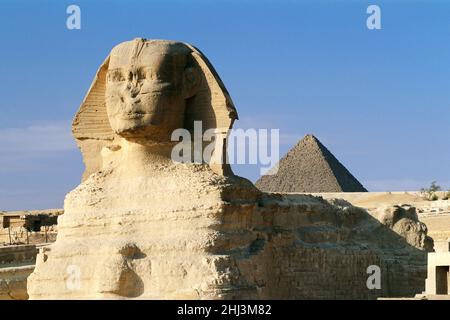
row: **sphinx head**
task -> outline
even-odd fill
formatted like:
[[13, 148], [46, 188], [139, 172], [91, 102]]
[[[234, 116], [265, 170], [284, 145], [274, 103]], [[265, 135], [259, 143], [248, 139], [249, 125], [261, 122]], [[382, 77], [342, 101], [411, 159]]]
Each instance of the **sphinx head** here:
[[192, 50], [183, 43], [171, 41], [137, 39], [132, 41], [121, 43], [112, 50], [110, 57], [106, 78], [105, 104], [111, 129], [118, 135], [130, 140], [144, 139], [159, 142], [170, 141], [171, 132], [184, 126], [185, 110], [188, 99], [194, 95], [199, 87], [201, 70], [196, 66], [191, 54]]
[[[192, 130], [195, 121], [201, 121], [203, 130], [214, 129], [216, 133], [215, 151], [222, 160], [226, 155], [226, 138], [237, 114], [231, 99], [220, 78], [206, 57], [196, 48], [188, 44], [174, 41], [160, 40], [148, 40], [139, 38], [116, 45], [98, 70], [91, 86], [73, 122], [72, 131], [82, 152], [86, 168], [83, 179], [102, 168], [103, 162], [101, 151], [115, 145], [118, 138], [139, 143], [161, 143], [170, 142], [173, 130], [181, 128]], [[214, 171], [220, 174], [231, 173], [228, 163], [210, 164]]]

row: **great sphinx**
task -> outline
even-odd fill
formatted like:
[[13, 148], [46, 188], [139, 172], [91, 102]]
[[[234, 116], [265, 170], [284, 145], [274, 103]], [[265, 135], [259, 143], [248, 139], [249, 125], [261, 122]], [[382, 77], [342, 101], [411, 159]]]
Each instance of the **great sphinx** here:
[[[58, 234], [56, 242], [39, 254], [35, 270], [28, 280], [28, 292], [31, 299], [115, 299], [128, 298], [151, 299], [212, 299], [269, 298], [287, 299], [310, 298], [374, 298], [378, 296], [411, 295], [421, 291], [425, 276], [426, 254], [422, 247], [409, 245], [404, 238], [361, 209], [344, 204], [306, 195], [269, 194], [261, 192], [248, 180], [235, 176], [227, 162], [227, 136], [238, 114], [224, 85], [206, 57], [195, 47], [181, 42], [139, 39], [116, 45], [102, 64], [73, 122], [73, 134], [82, 152], [86, 168], [82, 183], [65, 197], [64, 214], [58, 218]], [[194, 121], [201, 121], [203, 130], [215, 129], [214, 161], [199, 163], [177, 163], [170, 158], [175, 143], [171, 139], [172, 132], [180, 127], [192, 131]], [[373, 291], [366, 287], [368, 265], [378, 265], [384, 273], [382, 289]], [[426, 229], [419, 228], [419, 237], [426, 238]]]

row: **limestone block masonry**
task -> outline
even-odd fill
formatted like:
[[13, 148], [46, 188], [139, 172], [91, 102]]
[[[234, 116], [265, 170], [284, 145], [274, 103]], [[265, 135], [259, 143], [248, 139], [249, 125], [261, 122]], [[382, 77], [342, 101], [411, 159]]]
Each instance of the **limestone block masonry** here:
[[34, 268], [36, 258], [37, 250], [35, 245], [17, 245], [13, 246], [0, 247], [0, 300], [19, 299], [28, 299], [27, 288], [27, 278], [32, 272]]

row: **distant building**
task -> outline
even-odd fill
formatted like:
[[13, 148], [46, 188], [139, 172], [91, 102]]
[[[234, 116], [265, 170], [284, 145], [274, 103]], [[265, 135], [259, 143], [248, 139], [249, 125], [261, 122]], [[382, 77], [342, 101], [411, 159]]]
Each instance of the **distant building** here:
[[6, 212], [0, 212], [0, 245], [34, 244], [52, 242], [56, 240], [57, 226], [57, 217], [62, 214], [64, 210], [58, 209], [50, 209], [48, 210], [22, 211]]

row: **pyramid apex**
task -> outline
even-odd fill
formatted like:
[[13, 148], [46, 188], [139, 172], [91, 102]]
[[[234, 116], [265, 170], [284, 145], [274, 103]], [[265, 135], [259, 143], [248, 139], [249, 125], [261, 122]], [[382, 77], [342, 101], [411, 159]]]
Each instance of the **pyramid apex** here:
[[309, 134], [306, 134], [302, 140], [308, 140], [319, 141], [319, 139], [313, 134], [311, 133], [307, 133]]
[[314, 134], [308, 133], [303, 138], [298, 141], [298, 145], [302, 145], [306, 143], [307, 144], [315, 144], [319, 146], [321, 145], [321, 143], [320, 141]]

